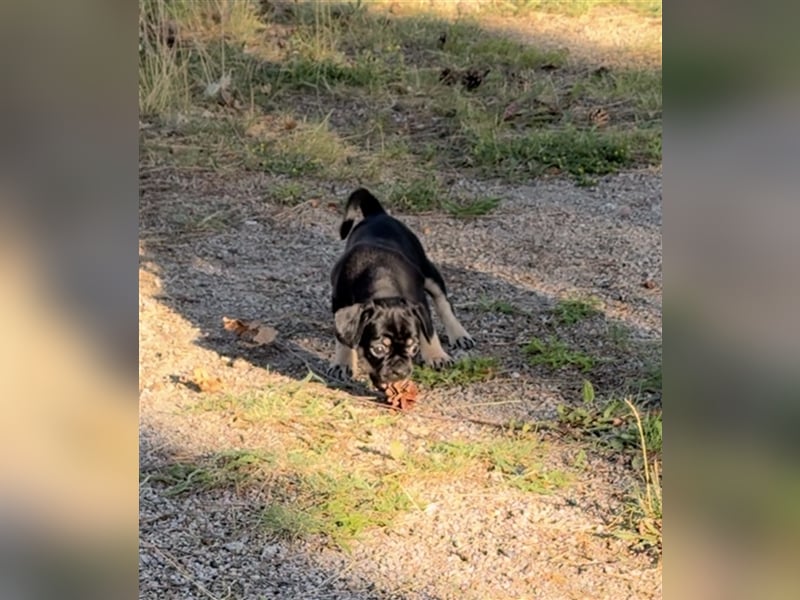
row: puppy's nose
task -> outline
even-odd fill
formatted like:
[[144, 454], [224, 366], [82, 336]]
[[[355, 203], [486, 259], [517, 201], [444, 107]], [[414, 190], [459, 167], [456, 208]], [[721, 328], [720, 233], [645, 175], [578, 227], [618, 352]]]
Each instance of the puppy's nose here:
[[398, 380], [407, 378], [410, 374], [411, 370], [409, 366], [405, 365], [400, 365], [402, 366], [397, 366], [392, 369], [391, 374], [394, 379]]

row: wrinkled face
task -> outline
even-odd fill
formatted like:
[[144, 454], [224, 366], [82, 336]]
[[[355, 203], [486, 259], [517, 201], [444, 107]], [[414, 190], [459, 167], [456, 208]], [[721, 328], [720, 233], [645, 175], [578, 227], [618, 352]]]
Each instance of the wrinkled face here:
[[399, 310], [387, 310], [378, 312], [372, 320], [366, 324], [359, 345], [365, 359], [371, 369], [370, 378], [377, 389], [384, 390], [391, 383], [409, 378], [412, 372], [413, 360], [419, 349], [419, 329], [417, 320], [409, 311]]

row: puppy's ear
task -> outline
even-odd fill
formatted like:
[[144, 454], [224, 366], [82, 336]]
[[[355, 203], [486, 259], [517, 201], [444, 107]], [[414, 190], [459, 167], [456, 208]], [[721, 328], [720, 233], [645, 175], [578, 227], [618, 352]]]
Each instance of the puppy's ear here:
[[374, 307], [368, 304], [355, 304], [340, 309], [334, 313], [334, 319], [336, 338], [343, 344], [351, 348], [356, 347], [360, 339], [367, 322], [374, 312]]
[[421, 303], [417, 303], [412, 306], [412, 312], [416, 318], [419, 324], [420, 331], [427, 341], [430, 342], [434, 334], [434, 329], [429, 308], [425, 305]]

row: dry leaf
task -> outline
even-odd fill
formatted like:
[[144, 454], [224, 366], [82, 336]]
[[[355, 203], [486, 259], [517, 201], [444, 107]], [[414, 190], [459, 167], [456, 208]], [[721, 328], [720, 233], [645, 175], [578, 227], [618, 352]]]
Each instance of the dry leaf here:
[[417, 386], [412, 380], [406, 380], [404, 381], [396, 382], [388, 386], [386, 390], [386, 396], [392, 407], [398, 408], [405, 410], [412, 408], [418, 397], [419, 393]]
[[272, 327], [264, 325], [259, 325], [259, 327], [255, 330], [256, 332], [251, 341], [256, 344], [263, 345], [272, 343], [277, 338], [277, 331]]
[[277, 330], [256, 320], [251, 321], [231, 318], [223, 316], [223, 326], [226, 330], [234, 332], [242, 340], [258, 346], [270, 344], [277, 338]]
[[193, 382], [201, 392], [214, 392], [222, 390], [222, 382], [220, 378], [210, 376], [204, 368], [199, 367], [194, 369], [193, 374]]
[[235, 319], [223, 316], [223, 325], [225, 329], [229, 331], [233, 331], [239, 335], [248, 329], [244, 322], [238, 319]]

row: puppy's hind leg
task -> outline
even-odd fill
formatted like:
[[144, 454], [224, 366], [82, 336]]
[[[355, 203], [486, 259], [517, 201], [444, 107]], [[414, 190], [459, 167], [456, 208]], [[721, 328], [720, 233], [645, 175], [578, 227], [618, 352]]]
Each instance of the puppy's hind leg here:
[[444, 281], [440, 273], [433, 264], [429, 263], [426, 269], [425, 291], [431, 296], [436, 311], [444, 326], [450, 345], [465, 350], [469, 350], [475, 346], [475, 342], [458, 320], [455, 315], [446, 294]]
[[356, 376], [357, 364], [357, 354], [355, 349], [347, 346], [336, 340], [335, 345], [335, 354], [333, 362], [328, 366], [327, 374], [329, 378], [345, 381], [352, 379]]

